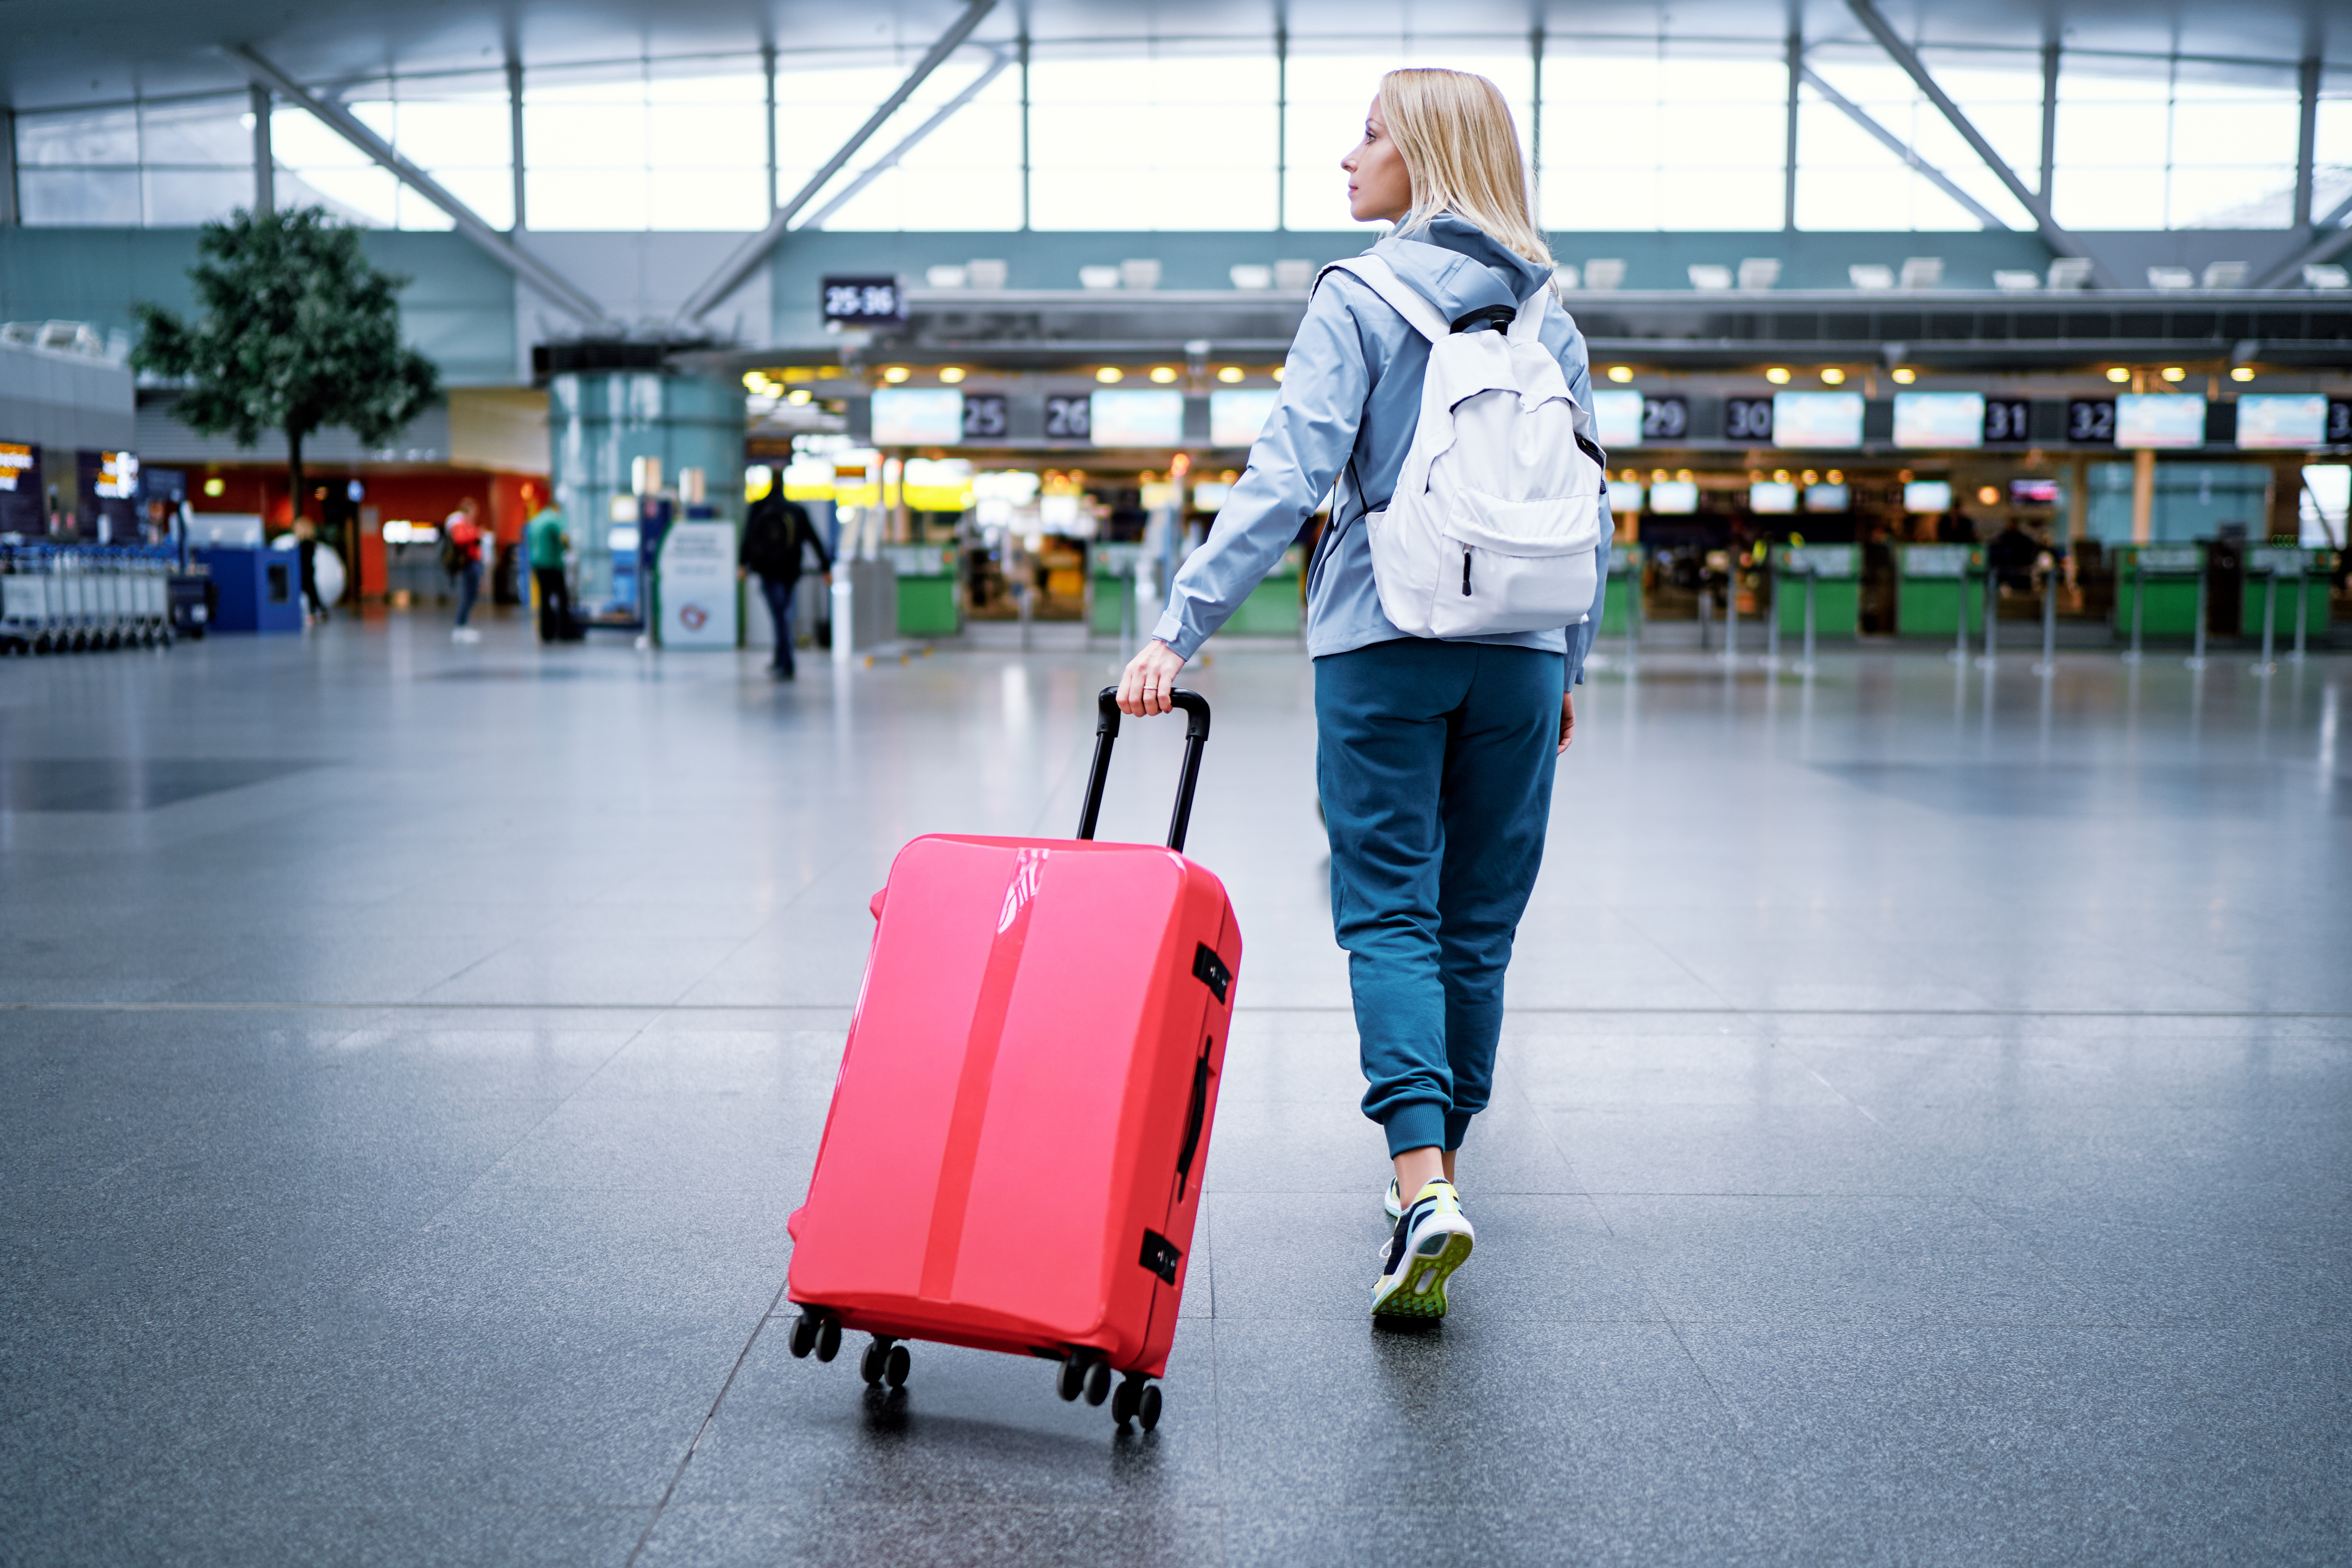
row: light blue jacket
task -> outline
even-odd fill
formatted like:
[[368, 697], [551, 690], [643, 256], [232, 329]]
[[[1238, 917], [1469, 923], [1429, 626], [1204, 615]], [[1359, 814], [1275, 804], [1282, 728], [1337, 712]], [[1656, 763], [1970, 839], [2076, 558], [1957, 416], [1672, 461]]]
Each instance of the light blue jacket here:
[[[1307, 646], [1317, 658], [1404, 636], [1380, 609], [1362, 514], [1389, 503], [1418, 421], [1430, 343], [1359, 279], [1334, 271], [1317, 288], [1287, 357], [1277, 404], [1207, 539], [1177, 573], [1154, 635], [1188, 660], [1276, 564], [1336, 481], [1333, 515], [1309, 571]], [[1547, 269], [1515, 254], [1462, 219], [1443, 214], [1413, 239], [1384, 239], [1372, 248], [1450, 321], [1486, 305], [1518, 306], [1549, 284]], [[1600, 592], [1586, 620], [1576, 627], [1484, 637], [1468, 640], [1565, 652], [1571, 683], [1577, 680], [1601, 616]], [[1563, 311], [1543, 321], [1540, 341], [1558, 356], [1579, 409], [1591, 410], [1590, 358], [1582, 336]], [[1608, 544], [1602, 542], [1598, 578], [1605, 590]]]

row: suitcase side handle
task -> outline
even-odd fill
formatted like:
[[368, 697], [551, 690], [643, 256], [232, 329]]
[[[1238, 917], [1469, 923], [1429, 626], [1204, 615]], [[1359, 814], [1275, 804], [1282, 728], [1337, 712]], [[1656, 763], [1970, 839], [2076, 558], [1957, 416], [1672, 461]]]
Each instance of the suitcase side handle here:
[[[1210, 731], [1210, 707], [1205, 698], [1189, 689], [1175, 689], [1169, 693], [1171, 702], [1187, 714], [1186, 745], [1166, 847], [1180, 852], [1183, 849], [1198, 778], [1202, 751]], [[1087, 841], [1095, 837], [1112, 748], [1119, 731], [1121, 716], [1117, 702], [1117, 686], [1103, 688], [1098, 696], [1097, 738], [1076, 837]]]

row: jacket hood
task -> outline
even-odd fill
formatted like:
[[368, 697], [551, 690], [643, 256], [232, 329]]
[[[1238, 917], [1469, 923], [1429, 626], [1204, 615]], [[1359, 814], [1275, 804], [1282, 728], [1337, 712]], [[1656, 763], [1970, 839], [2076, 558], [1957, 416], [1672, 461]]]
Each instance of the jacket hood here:
[[1450, 214], [1440, 214], [1411, 238], [1386, 238], [1371, 247], [1407, 282], [1426, 296], [1449, 321], [1483, 307], [1500, 305], [1514, 309], [1535, 294], [1549, 279], [1549, 269], [1516, 253], [1469, 222]]

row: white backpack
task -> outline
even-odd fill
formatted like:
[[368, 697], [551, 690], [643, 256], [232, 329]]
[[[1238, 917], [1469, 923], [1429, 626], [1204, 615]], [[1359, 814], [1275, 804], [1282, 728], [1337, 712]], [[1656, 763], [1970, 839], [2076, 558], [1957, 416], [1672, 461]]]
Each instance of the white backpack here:
[[1520, 307], [1507, 331], [1457, 331], [1382, 258], [1370, 253], [1330, 264], [1362, 281], [1432, 342], [1418, 424], [1391, 502], [1364, 517], [1381, 608], [1399, 629], [1416, 637], [1454, 638], [1558, 628], [1583, 622], [1595, 601], [1598, 547], [1612, 531], [1601, 452], [1576, 427], [1581, 416], [1557, 359], [1540, 344], [1538, 330], [1549, 296], [1541, 289]]

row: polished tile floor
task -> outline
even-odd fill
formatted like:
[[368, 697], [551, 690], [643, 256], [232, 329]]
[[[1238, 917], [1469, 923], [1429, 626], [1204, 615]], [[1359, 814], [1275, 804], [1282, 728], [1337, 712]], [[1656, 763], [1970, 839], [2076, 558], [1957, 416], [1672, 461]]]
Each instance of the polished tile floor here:
[[[1391, 1335], [1367, 1325], [1383, 1163], [1360, 1092], [1311, 783], [1311, 674], [1295, 650], [1228, 647], [1196, 677], [1217, 708], [1192, 848], [1230, 885], [1246, 940], [1234, 1039], [1163, 1426], [1143, 1437], [1054, 1397], [1044, 1364], [923, 1347], [898, 1399], [784, 1348], [785, 1217], [802, 1194], [889, 855], [921, 831], [1067, 832], [1109, 650], [952, 651], [772, 686], [747, 659], [530, 645], [511, 622], [468, 648], [424, 618], [133, 654], [0, 665], [0, 1563], [2326, 1563], [2352, 1558], [2352, 960], [2351, 660], [2280, 669], [2070, 653], [2053, 679], [1888, 650], [1827, 657], [1812, 680], [1664, 653], [1595, 673], [1516, 967], [1500, 1093], [1462, 1163], [1480, 1246], [1441, 1332]], [[1105, 834], [1156, 837], [1177, 744], [1166, 726], [1129, 727]]]

